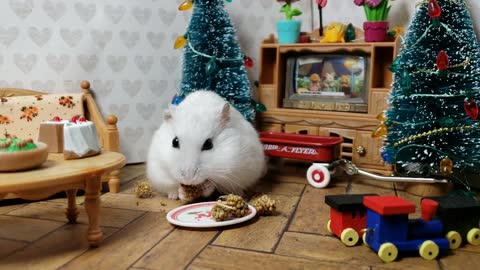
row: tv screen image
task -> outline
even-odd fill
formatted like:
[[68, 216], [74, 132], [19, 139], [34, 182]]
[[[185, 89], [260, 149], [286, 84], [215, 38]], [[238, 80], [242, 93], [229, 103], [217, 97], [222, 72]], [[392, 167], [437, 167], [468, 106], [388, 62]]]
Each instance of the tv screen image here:
[[287, 59], [286, 90], [286, 95], [284, 101], [284, 107], [321, 110], [349, 111], [356, 112], [367, 112], [367, 83], [368, 57], [357, 55], [303, 55], [299, 56], [292, 56]]

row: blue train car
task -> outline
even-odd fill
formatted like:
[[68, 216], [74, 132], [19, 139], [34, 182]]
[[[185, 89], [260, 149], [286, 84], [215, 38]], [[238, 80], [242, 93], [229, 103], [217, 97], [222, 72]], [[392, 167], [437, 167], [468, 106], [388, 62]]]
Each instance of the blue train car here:
[[[441, 250], [449, 250], [449, 240], [445, 238], [443, 225], [440, 220], [430, 220], [422, 218], [409, 220], [408, 215], [415, 212], [415, 204], [395, 196], [367, 196], [362, 200], [367, 209], [366, 233], [364, 235], [364, 243], [374, 250], [383, 261], [388, 262], [394, 261], [397, 257], [399, 252], [418, 252], [421, 257], [428, 260], [432, 260], [436, 258]], [[429, 202], [425, 201], [426, 205]]]

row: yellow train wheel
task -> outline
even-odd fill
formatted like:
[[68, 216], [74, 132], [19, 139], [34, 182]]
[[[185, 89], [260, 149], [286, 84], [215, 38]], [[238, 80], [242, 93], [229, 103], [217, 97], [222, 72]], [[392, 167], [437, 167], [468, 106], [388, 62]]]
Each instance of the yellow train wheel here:
[[385, 243], [381, 245], [378, 251], [378, 255], [384, 262], [388, 263], [393, 261], [397, 258], [398, 254], [398, 250], [394, 244], [390, 243]]
[[358, 234], [355, 230], [351, 228], [346, 228], [348, 229], [344, 229], [341, 234], [341, 241], [347, 246], [353, 246], [357, 243], [359, 239], [359, 235]]
[[328, 220], [327, 225], [327, 229], [330, 234], [333, 234], [333, 232], [331, 228], [331, 220]]
[[458, 232], [454, 231], [449, 231], [446, 236], [449, 242], [449, 248], [453, 250], [459, 248], [462, 242], [462, 240], [461, 236]]
[[467, 234], [467, 241], [472, 245], [480, 245], [480, 229], [478, 228], [472, 228]]
[[425, 259], [428, 260], [432, 260], [436, 258], [438, 256], [439, 252], [439, 248], [437, 244], [430, 240], [425, 240], [420, 247], [419, 252], [420, 256]]
[[370, 247], [368, 243], [366, 237], [367, 239], [367, 232], [364, 232], [362, 236], [363, 243], [365, 246]]

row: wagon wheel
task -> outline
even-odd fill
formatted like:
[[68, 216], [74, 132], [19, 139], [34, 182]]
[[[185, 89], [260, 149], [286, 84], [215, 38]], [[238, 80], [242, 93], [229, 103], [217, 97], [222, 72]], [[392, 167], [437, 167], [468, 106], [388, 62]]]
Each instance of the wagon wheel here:
[[398, 254], [398, 250], [396, 246], [394, 244], [390, 243], [385, 243], [381, 245], [378, 251], [378, 256], [386, 263], [394, 261], [397, 258]]
[[314, 187], [318, 188], [322, 188], [327, 187], [329, 183], [331, 178], [328, 169], [324, 166], [315, 163], [311, 165], [307, 171], [307, 179], [309, 183], [310, 184]]
[[472, 245], [480, 245], [480, 229], [478, 228], [473, 228], [469, 230], [467, 234], [467, 241]]
[[327, 225], [327, 231], [331, 234], [333, 234], [333, 232], [331, 228], [331, 220], [328, 220]]
[[430, 240], [425, 240], [420, 247], [419, 252], [420, 256], [425, 259], [427, 260], [431, 260], [435, 259], [438, 255], [439, 253], [439, 249], [438, 245], [434, 242]]
[[341, 234], [341, 241], [347, 246], [353, 246], [357, 243], [359, 239], [359, 235], [358, 234], [355, 230], [351, 228], [346, 228], [348, 229], [344, 229]]
[[461, 236], [458, 232], [454, 231], [449, 231], [446, 236], [449, 242], [449, 246], [451, 250], [459, 248], [462, 242], [462, 240]]

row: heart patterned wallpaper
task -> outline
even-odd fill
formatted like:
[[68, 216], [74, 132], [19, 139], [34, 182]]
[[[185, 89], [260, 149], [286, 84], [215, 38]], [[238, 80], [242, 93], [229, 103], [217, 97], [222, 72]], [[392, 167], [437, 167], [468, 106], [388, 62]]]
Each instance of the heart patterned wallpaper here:
[[[173, 42], [178, 35], [183, 35], [188, 23], [191, 11], [181, 12], [176, 10], [181, 0], [96, 0], [1, 0], [0, 8], [0, 87], [12, 87], [32, 89], [53, 93], [78, 92], [81, 80], [89, 80], [103, 115], [114, 114], [118, 116], [122, 151], [127, 157], [128, 163], [143, 162], [153, 133], [161, 123], [163, 113], [174, 94], [178, 92], [182, 62], [182, 50], [173, 50]], [[281, 5], [274, 0], [235, 0], [225, 4], [237, 29], [240, 45], [246, 54], [257, 60], [261, 40], [275, 31], [275, 22], [284, 16], [278, 12]], [[361, 8], [356, 8], [350, 0], [331, 1], [324, 10], [324, 24], [334, 21], [352, 22], [359, 27], [365, 17]], [[303, 0], [294, 4], [303, 10], [304, 14], [297, 18], [302, 20], [302, 31], [309, 31], [318, 26], [318, 11], [314, 0]], [[407, 25], [413, 12], [415, 0], [395, 0], [391, 21], [396, 25]], [[477, 0], [467, 0], [474, 18], [479, 16], [480, 4]], [[252, 82], [258, 78], [258, 65], [248, 71]], [[476, 20], [476, 26], [479, 30], [480, 21]]]

